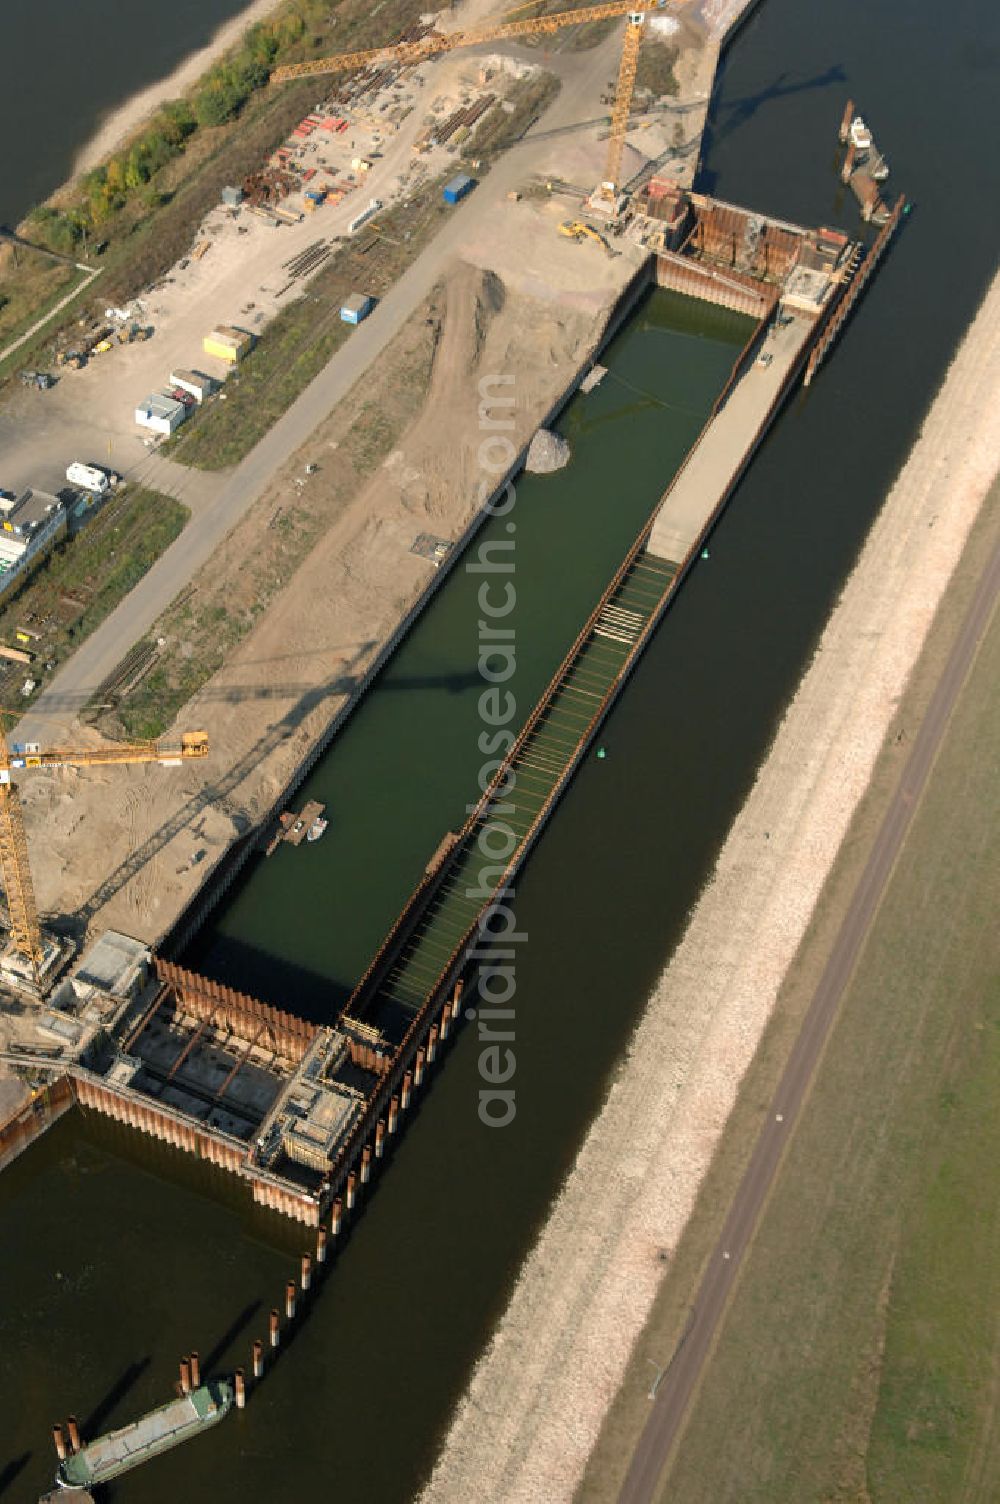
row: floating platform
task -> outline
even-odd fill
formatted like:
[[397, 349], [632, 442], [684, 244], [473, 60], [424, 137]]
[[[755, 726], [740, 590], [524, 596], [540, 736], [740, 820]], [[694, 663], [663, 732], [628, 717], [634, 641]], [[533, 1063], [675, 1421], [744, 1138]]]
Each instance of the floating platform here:
[[278, 817], [276, 828], [272, 832], [264, 847], [264, 854], [269, 858], [283, 841], [296, 847], [307, 838], [314, 823], [322, 819], [326, 806], [318, 801], [309, 801], [298, 815], [290, 812], [282, 812]]
[[839, 134], [840, 142], [848, 148], [842, 171], [842, 178], [851, 188], [859, 204], [863, 220], [881, 225], [888, 223], [890, 212], [881, 197], [878, 185], [889, 177], [889, 165], [876, 144], [873, 134], [862, 116], [854, 113], [854, 102], [848, 99], [841, 122]]
[[880, 225], [887, 223], [889, 218], [889, 211], [882, 198], [877, 183], [866, 167], [854, 168], [848, 179], [848, 184], [857, 199], [864, 220]]
[[281, 839], [291, 845], [297, 846], [307, 838], [309, 832], [315, 821], [322, 817], [326, 806], [318, 801], [309, 801], [297, 817], [292, 817], [287, 827], [283, 832]]

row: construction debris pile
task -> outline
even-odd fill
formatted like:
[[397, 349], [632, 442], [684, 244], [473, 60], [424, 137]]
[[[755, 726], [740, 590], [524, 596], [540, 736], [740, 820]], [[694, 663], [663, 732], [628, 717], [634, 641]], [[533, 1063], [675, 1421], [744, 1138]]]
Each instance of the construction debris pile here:
[[299, 188], [299, 181], [293, 173], [268, 164], [261, 170], [246, 177], [242, 184], [243, 199], [249, 207], [276, 206], [285, 197]]
[[421, 150], [431, 146], [449, 144], [459, 146], [467, 140], [473, 127], [497, 100], [497, 96], [491, 92], [470, 103], [464, 104], [450, 113], [442, 122], [430, 124], [418, 139], [416, 149]]

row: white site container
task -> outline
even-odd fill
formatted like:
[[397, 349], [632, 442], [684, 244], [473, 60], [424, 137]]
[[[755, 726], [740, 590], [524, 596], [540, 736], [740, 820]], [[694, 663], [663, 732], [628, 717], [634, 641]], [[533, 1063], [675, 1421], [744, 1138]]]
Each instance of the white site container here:
[[108, 476], [101, 470], [81, 462], [72, 462], [66, 470], [66, 479], [72, 484], [97, 495], [104, 495], [110, 488], [110, 482]]

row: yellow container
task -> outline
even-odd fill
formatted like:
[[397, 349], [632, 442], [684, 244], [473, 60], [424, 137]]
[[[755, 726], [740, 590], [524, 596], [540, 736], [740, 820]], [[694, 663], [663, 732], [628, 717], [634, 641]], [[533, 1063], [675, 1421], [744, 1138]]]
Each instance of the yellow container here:
[[251, 347], [252, 337], [248, 332], [228, 327], [219, 327], [203, 338], [203, 349], [205, 353], [231, 363], [237, 362]]
[[207, 335], [203, 341], [203, 349], [206, 354], [219, 358], [230, 363], [236, 363], [240, 357], [240, 352], [237, 346]]

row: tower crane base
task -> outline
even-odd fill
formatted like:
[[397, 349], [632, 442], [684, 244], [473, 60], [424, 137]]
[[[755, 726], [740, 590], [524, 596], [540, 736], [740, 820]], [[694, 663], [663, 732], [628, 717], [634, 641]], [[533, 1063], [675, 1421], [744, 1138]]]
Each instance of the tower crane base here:
[[622, 214], [628, 202], [628, 194], [616, 189], [612, 183], [602, 182], [597, 185], [585, 201], [585, 208], [591, 213], [613, 222]]
[[70, 941], [42, 929], [42, 955], [37, 974], [30, 959], [15, 948], [9, 937], [5, 937], [5, 942], [0, 955], [0, 984], [15, 992], [37, 999], [46, 997], [74, 955], [75, 948]]

